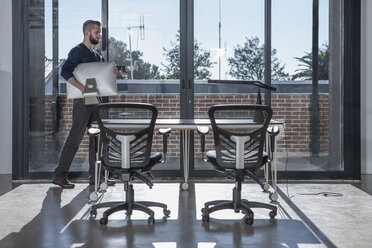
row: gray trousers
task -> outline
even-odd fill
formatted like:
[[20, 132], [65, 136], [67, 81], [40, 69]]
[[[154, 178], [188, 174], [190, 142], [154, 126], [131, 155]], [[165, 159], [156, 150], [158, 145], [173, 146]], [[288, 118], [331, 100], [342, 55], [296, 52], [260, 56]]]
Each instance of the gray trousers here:
[[[95, 116], [93, 111], [94, 105], [84, 105], [83, 99], [73, 99], [73, 105], [72, 126], [62, 149], [60, 158], [59, 163], [54, 172], [54, 179], [63, 179], [67, 178], [73, 159], [77, 151], [85, 133], [88, 126], [90, 126], [91, 122], [97, 120], [97, 116]], [[94, 180], [94, 165], [96, 160], [95, 155], [96, 146], [94, 138], [89, 138], [89, 174], [90, 180]]]

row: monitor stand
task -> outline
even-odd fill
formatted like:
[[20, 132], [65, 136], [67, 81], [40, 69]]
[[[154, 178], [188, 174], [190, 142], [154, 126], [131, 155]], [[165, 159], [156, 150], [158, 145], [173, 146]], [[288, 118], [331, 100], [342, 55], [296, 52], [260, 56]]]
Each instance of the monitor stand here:
[[99, 91], [97, 87], [97, 84], [95, 78], [88, 78], [86, 81], [85, 88], [83, 96], [84, 96], [84, 103], [85, 105], [89, 105], [98, 104], [99, 102], [97, 98], [98, 96]]

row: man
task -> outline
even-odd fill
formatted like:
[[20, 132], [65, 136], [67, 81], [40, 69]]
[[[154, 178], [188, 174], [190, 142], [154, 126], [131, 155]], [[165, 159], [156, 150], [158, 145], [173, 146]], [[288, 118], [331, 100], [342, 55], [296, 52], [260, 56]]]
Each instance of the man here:
[[[73, 115], [72, 126], [68, 136], [63, 147], [59, 163], [54, 172], [52, 183], [58, 185], [63, 188], [74, 188], [75, 185], [68, 180], [67, 176], [72, 162], [81, 142], [87, 128], [92, 121], [96, 119], [93, 112], [93, 105], [84, 105], [83, 99], [73, 99]], [[72, 48], [68, 55], [67, 59], [62, 67], [61, 76], [84, 94], [84, 85], [73, 76], [73, 72], [79, 63], [98, 62], [102, 60], [100, 55], [93, 50], [93, 46], [98, 44], [101, 36], [100, 21], [88, 20], [84, 22], [83, 27], [84, 38], [83, 42]], [[89, 143], [89, 183], [94, 185], [94, 177], [95, 149], [94, 138], [90, 138]], [[113, 185], [116, 181], [109, 180], [108, 184]]]

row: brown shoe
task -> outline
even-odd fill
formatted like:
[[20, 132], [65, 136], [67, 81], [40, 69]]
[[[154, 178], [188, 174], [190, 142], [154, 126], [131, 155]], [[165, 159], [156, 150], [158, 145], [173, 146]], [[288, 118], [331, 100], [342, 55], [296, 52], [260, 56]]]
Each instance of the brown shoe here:
[[[107, 179], [107, 185], [110, 186], [114, 186], [116, 183], [117, 182], [113, 179]], [[103, 181], [104, 183], [104, 180]]]
[[72, 183], [67, 179], [54, 179], [53, 178], [52, 183], [61, 187], [64, 188], [68, 189], [76, 187], [74, 186], [76, 185]]
[[[108, 186], [112, 186], [116, 184], [116, 181], [112, 179], [107, 179], [107, 184]], [[106, 181], [103, 179], [101, 179], [100, 182], [100, 184]], [[90, 185], [94, 185], [94, 180], [93, 182], [89, 182]]]

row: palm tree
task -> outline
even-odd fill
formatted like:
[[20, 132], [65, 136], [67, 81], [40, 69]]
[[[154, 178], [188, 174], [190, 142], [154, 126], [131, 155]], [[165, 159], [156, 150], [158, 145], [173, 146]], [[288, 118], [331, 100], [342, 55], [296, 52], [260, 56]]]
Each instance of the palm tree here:
[[[313, 62], [312, 64], [313, 60], [312, 52], [308, 53], [309, 52], [305, 52], [305, 55], [302, 57], [294, 57], [301, 63], [297, 65], [303, 68], [297, 69], [295, 70], [296, 74], [292, 75], [292, 80], [312, 80]], [[318, 80], [328, 80], [329, 78], [329, 46], [325, 44], [323, 48], [319, 49], [318, 60]]]

